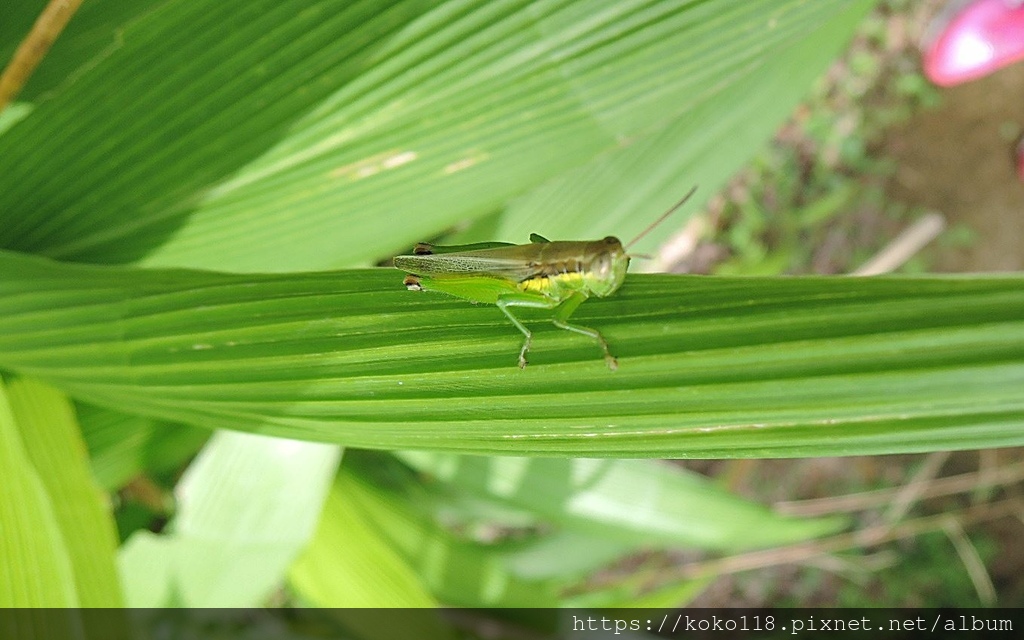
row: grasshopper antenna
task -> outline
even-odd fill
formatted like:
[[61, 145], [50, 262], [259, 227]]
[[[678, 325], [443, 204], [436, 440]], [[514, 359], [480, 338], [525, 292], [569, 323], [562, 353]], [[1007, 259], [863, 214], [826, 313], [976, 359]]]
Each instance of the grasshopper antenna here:
[[626, 251], [637, 242], [644, 237], [659, 225], [672, 214], [685, 204], [697, 190], [697, 186], [694, 186], [683, 198], [671, 207], [664, 213], [625, 245]]

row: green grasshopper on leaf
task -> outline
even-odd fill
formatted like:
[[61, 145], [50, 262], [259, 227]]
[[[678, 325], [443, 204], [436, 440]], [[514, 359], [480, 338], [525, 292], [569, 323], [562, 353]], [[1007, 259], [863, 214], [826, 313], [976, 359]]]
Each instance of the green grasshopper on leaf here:
[[526, 366], [533, 334], [511, 311], [515, 307], [554, 309], [552, 321], [555, 326], [591, 337], [602, 349], [607, 366], [614, 371], [618, 364], [602, 334], [595, 329], [568, 323], [569, 318], [589, 296], [608, 297], [618, 290], [624, 280], [631, 259], [626, 250], [684, 204], [694, 194], [695, 188], [624, 247], [619, 239], [611, 236], [595, 241], [550, 241], [536, 234], [530, 234], [530, 244], [519, 245], [495, 242], [453, 246], [438, 246], [422, 243], [416, 245], [412, 254], [394, 257], [394, 266], [408, 273], [404, 280], [405, 287], [415, 291], [437, 291], [473, 302], [495, 304], [525, 337], [518, 359], [520, 369]]

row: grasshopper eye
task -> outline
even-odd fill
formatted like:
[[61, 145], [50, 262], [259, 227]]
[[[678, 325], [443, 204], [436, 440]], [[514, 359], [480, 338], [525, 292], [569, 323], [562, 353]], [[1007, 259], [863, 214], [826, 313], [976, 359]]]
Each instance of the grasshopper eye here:
[[592, 272], [600, 278], [605, 278], [611, 273], [611, 256], [607, 253], [599, 253], [593, 260], [590, 265]]

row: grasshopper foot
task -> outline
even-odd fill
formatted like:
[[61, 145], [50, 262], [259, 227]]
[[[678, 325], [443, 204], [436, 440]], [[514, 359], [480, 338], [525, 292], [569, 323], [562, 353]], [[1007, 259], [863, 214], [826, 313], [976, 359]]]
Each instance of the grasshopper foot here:
[[527, 362], [526, 355], [530, 348], [532, 340], [532, 335], [527, 335], [519, 354], [518, 365], [521, 370], [527, 366]]

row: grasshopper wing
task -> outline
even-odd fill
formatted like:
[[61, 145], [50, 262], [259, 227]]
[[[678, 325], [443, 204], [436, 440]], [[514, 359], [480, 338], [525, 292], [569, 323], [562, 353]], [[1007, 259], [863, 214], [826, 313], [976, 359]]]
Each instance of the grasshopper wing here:
[[459, 252], [419, 255], [403, 255], [394, 258], [394, 263], [397, 268], [410, 273], [426, 277], [465, 276], [495, 277], [519, 282], [540, 275], [543, 270], [540, 247], [549, 246], [542, 244], [513, 245]]
[[536, 267], [519, 260], [469, 254], [441, 254], [439, 255], [411, 255], [395, 256], [394, 263], [397, 268], [412, 274], [428, 277], [465, 276], [497, 277], [518, 282], [532, 277], [537, 271]]

